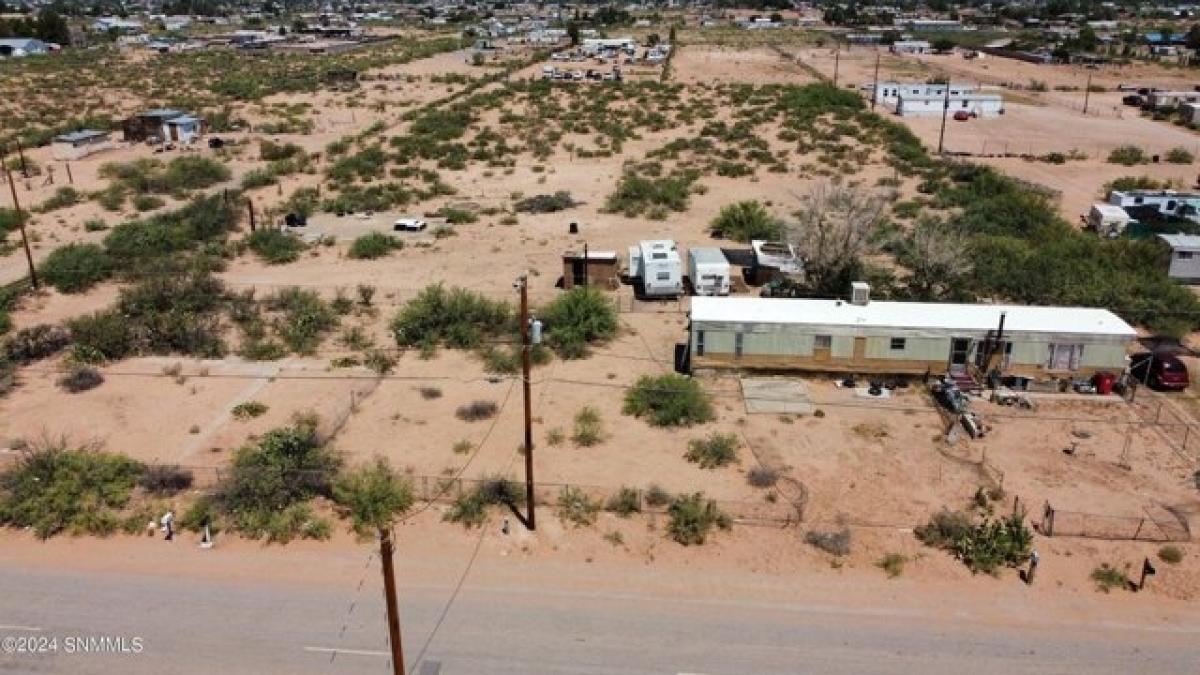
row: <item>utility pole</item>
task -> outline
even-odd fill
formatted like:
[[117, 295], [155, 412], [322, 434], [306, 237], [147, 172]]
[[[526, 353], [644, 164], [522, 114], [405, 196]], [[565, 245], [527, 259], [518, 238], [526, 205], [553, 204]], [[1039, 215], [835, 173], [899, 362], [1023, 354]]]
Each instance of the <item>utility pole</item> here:
[[524, 437], [527, 511], [527, 526], [531, 532], [536, 530], [533, 469], [533, 450], [530, 372], [531, 368], [530, 357], [531, 344], [527, 286], [527, 275], [522, 275], [517, 282], [520, 294], [520, 333], [522, 348], [522, 380], [524, 407]]
[[1091, 86], [1092, 78], [1092, 73], [1090, 71], [1087, 78], [1087, 84], [1085, 87], [1085, 98], [1082, 111], [1085, 116], [1087, 113], [1090, 95]]
[[380, 527], [380, 549], [383, 571], [385, 596], [388, 618], [389, 641], [391, 649], [394, 675], [405, 675], [405, 666], [401, 638], [399, 619], [399, 612], [394, 574], [393, 557], [394, 548], [389, 528]]
[[249, 217], [249, 223], [250, 229], [252, 233], [256, 231], [256, 224], [255, 213], [253, 203], [251, 199], [247, 197], [247, 205]]
[[873, 112], [876, 108], [878, 93], [878, 82], [880, 62], [881, 55], [876, 46], [876, 58], [874, 70], [873, 85], [871, 104], [871, 111]]
[[22, 146], [19, 138], [14, 139], [20, 161], [22, 176], [27, 179], [30, 177], [27, 163], [24, 155]]
[[835, 67], [833, 75], [832, 83], [835, 88], [838, 82], [839, 67], [840, 55], [840, 47], [835, 50]]
[[939, 137], [938, 149], [937, 151], [940, 156], [943, 152], [945, 128], [948, 114], [950, 99], [950, 79], [947, 75], [943, 112]]
[[5, 176], [9, 184], [16, 218], [21, 234], [23, 246], [27, 261], [31, 283], [34, 290], [39, 290], [39, 282], [31, 252], [25, 221], [19, 202], [14, 178], [6, 163], [3, 162], [3, 154], [0, 154], [0, 163], [4, 164]]

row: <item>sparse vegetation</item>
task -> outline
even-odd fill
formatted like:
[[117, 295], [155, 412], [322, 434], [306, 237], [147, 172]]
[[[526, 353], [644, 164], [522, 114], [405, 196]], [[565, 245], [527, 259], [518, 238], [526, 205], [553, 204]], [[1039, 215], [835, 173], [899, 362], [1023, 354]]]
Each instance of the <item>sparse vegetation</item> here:
[[732, 519], [719, 509], [715, 501], [704, 498], [703, 493], [677, 496], [668, 507], [668, 515], [670, 519], [667, 530], [672, 539], [685, 546], [703, 544], [714, 528], [729, 529], [732, 525]]
[[274, 265], [291, 263], [298, 259], [301, 253], [306, 249], [306, 245], [298, 238], [288, 233], [272, 228], [261, 228], [250, 234], [247, 240], [249, 248], [265, 262]]
[[847, 556], [851, 553], [852, 535], [848, 527], [844, 527], [838, 530], [830, 531], [809, 530], [805, 535], [805, 542], [812, 546], [835, 556]]
[[715, 432], [705, 438], [690, 440], [685, 457], [689, 462], [695, 463], [704, 469], [719, 468], [739, 461], [738, 454], [739, 441], [735, 435]]
[[1107, 593], [1114, 589], [1124, 589], [1129, 587], [1131, 583], [1126, 572], [1111, 566], [1107, 563], [1103, 563], [1093, 570], [1090, 577], [1096, 585], [1097, 590]]
[[742, 201], [722, 207], [718, 215], [710, 224], [710, 230], [714, 236], [726, 238], [741, 242], [748, 242], [752, 240], [762, 240], [775, 241], [781, 238], [783, 231], [782, 221], [770, 214], [762, 204], [756, 201]]
[[972, 571], [994, 574], [1003, 566], [1015, 567], [1028, 559], [1032, 543], [1032, 535], [1025, 524], [1023, 512], [1005, 517], [993, 518], [986, 513], [977, 518], [964, 511], [950, 511], [943, 509], [931, 517], [930, 522], [913, 530], [917, 537], [926, 545], [950, 551]]
[[240, 420], [246, 420], [256, 418], [266, 413], [270, 409], [267, 405], [258, 401], [251, 400], [240, 403], [236, 405], [231, 409], [231, 413], [234, 418]]
[[411, 482], [395, 473], [385, 459], [379, 458], [374, 462], [341, 475], [333, 485], [333, 498], [344, 515], [349, 517], [352, 529], [361, 537], [372, 536], [382, 529], [391, 525], [395, 519], [409, 510], [414, 502], [413, 488]]
[[545, 333], [546, 342], [564, 359], [582, 358], [587, 355], [589, 345], [609, 340], [617, 333], [618, 321], [613, 304], [604, 293], [594, 287], [577, 286], [559, 296], [541, 311], [541, 317], [546, 326]]
[[710, 421], [714, 418], [714, 412], [708, 395], [696, 380], [672, 373], [658, 376], [643, 375], [626, 394], [623, 413], [644, 419], [653, 426], [690, 426]]
[[590, 498], [581, 488], [570, 486], [564, 486], [561, 490], [558, 499], [558, 515], [565, 522], [569, 522], [578, 527], [592, 526], [596, 520], [597, 514], [600, 509], [600, 503]]
[[903, 555], [895, 553], [889, 553], [875, 562], [876, 566], [883, 570], [889, 578], [895, 578], [902, 575], [907, 560]]
[[82, 243], [73, 243], [55, 249], [40, 265], [39, 273], [46, 282], [62, 293], [77, 293], [87, 291], [95, 285], [109, 278], [113, 271], [113, 262], [105, 250], [96, 244]]
[[75, 365], [63, 376], [58, 381], [59, 386], [70, 393], [79, 393], [93, 389], [101, 385], [105, 381], [103, 376], [95, 367], [84, 365]]
[[621, 517], [628, 517], [641, 511], [641, 502], [639, 494], [636, 489], [629, 487], [621, 487], [616, 493], [610, 496], [605, 506], [605, 510], [616, 514]]
[[1108, 157], [1109, 163], [1131, 166], [1147, 163], [1148, 159], [1145, 153], [1140, 147], [1132, 145], [1121, 145], [1111, 151]]
[[1177, 564], [1182, 562], [1184, 555], [1182, 549], [1174, 545], [1165, 545], [1159, 549], [1158, 554], [1159, 559], [1169, 564]]
[[764, 466], [756, 466], [747, 471], [747, 482], [754, 487], [761, 488], [769, 488], [774, 486], [779, 480], [779, 472], [772, 468]]
[[472, 422], [493, 418], [498, 412], [498, 406], [494, 401], [482, 400], [476, 400], [469, 404], [465, 404], [457, 408], [455, 412], [455, 416], [464, 421]]
[[590, 447], [598, 444], [604, 440], [603, 424], [599, 412], [591, 406], [585, 406], [576, 413], [574, 420], [574, 429], [571, 440], [580, 447]]
[[387, 256], [394, 251], [403, 249], [404, 242], [391, 235], [378, 232], [374, 232], [355, 238], [348, 252], [349, 258], [371, 260]]
[[402, 308], [392, 321], [391, 329], [399, 346], [435, 349], [441, 345], [461, 349], [473, 349], [479, 347], [485, 338], [512, 332], [514, 318], [509, 303], [490, 300], [474, 292], [458, 288], [448, 289], [439, 284], [425, 288]]

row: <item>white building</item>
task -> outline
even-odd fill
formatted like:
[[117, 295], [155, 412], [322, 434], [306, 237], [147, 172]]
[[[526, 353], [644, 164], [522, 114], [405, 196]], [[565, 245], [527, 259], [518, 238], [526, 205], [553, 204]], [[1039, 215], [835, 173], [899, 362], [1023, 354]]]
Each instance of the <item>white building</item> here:
[[1177, 234], [1161, 234], [1157, 236], [1171, 248], [1170, 262], [1168, 268], [1168, 276], [1175, 280], [1191, 283], [1200, 282], [1200, 236]]
[[1113, 190], [1109, 196], [1109, 204], [1122, 207], [1124, 209], [1154, 207], [1160, 215], [1186, 218], [1195, 222], [1200, 222], [1200, 194], [1180, 192], [1172, 190], [1141, 190], [1119, 191]]
[[977, 89], [974, 85], [962, 83], [952, 83], [948, 85], [944, 83], [902, 83], [891, 81], [883, 81], [875, 85], [876, 91], [876, 101], [894, 106], [902, 95], [908, 97], [933, 96], [945, 97], [947, 85], [949, 86], [951, 97], [961, 96], [974, 93]]
[[636, 51], [637, 43], [632, 37], [623, 37], [619, 38], [592, 38], [584, 39], [580, 46], [582, 52], [588, 55], [595, 55], [607, 52], [623, 51], [628, 54], [632, 54]]
[[917, 40], [909, 40], [905, 41], [896, 41], [890, 47], [890, 52], [898, 54], [928, 54], [932, 52], [931, 44], [927, 41]]
[[0, 39], [0, 58], [16, 58], [28, 56], [47, 54], [52, 50], [50, 44], [34, 38], [12, 38], [10, 39]]
[[988, 117], [1003, 114], [1003, 100], [1000, 95], [971, 93], [956, 95], [952, 92], [948, 98], [944, 95], [909, 96], [901, 95], [896, 103], [896, 111], [898, 115], [910, 117], [921, 116], [937, 116], [943, 114], [944, 109], [948, 110], [948, 114], [952, 115], [960, 111], [979, 117]]

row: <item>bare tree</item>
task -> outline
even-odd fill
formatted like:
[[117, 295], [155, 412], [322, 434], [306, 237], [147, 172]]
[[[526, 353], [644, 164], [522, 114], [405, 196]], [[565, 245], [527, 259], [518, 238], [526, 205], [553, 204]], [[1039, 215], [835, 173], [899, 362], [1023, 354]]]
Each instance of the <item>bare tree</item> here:
[[968, 252], [967, 239], [962, 232], [937, 218], [921, 218], [905, 240], [899, 261], [912, 272], [906, 281], [913, 298], [924, 300], [937, 300], [951, 298], [961, 293], [964, 279], [972, 270]]
[[803, 206], [795, 213], [797, 220], [787, 223], [786, 238], [804, 259], [806, 276], [816, 292], [824, 294], [842, 294], [862, 269], [861, 257], [870, 250], [869, 237], [881, 222], [886, 202], [879, 196], [858, 188], [822, 183], [816, 185], [808, 194], [800, 197]]

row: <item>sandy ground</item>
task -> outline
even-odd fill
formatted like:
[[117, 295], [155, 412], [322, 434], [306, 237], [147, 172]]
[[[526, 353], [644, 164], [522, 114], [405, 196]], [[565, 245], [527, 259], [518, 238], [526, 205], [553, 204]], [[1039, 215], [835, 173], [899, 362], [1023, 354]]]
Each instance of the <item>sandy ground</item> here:
[[[1007, 501], [1017, 495], [1036, 521], [1046, 500], [1060, 509], [1133, 517], [1164, 504], [1190, 506], [1196, 497], [1186, 481], [1191, 464], [1175, 455], [1152, 430], [1134, 429], [1128, 409], [1061, 402], [1041, 406], [1038, 419], [1010, 420], [1009, 411], [983, 407], [993, 433], [947, 450], [939, 444], [940, 420], [913, 389], [886, 403], [864, 402], [820, 379], [809, 383], [823, 418], [746, 414], [736, 380], [704, 380], [716, 401], [718, 420], [705, 428], [663, 431], [620, 414], [622, 389], [641, 375], [670, 369], [674, 344], [685, 337], [685, 305], [632, 303], [627, 287], [619, 292], [623, 333], [585, 361], [553, 362], [534, 371], [535, 470], [549, 503], [562, 483], [581, 485], [600, 496], [627, 484], [642, 489], [655, 482], [673, 491], [703, 491], [735, 514], [782, 520], [803, 514], [805, 526], [785, 529], [740, 527], [697, 553], [665, 542], [656, 519], [624, 521], [605, 515], [597, 529], [566, 532], [555, 523], [530, 546], [570, 561], [585, 557], [625, 566], [642, 561], [689, 568], [762, 570], [787, 575], [830, 566], [826, 556], [800, 543], [804, 529], [851, 523], [859, 542], [844, 574], [880, 574], [873, 562], [889, 551], [910, 556], [912, 579], [972, 581], [963, 566], [919, 545], [908, 530], [942, 507], [964, 507], [979, 486], [1003, 478]], [[21, 387], [0, 403], [0, 438], [7, 444], [63, 434], [76, 442], [103, 441], [105, 446], [147, 461], [170, 461], [196, 467], [201, 482], [212, 478], [238, 445], [301, 412], [314, 411], [335, 434], [334, 444], [353, 463], [382, 455], [426, 485], [446, 477], [519, 476], [521, 425], [520, 391], [512, 379], [488, 377], [474, 356], [445, 351], [429, 361], [403, 353], [393, 374], [380, 380], [364, 369], [333, 369], [329, 361], [347, 353], [331, 336], [315, 357], [260, 364], [133, 358], [107, 369], [103, 387], [73, 396], [58, 391], [54, 360], [21, 371]], [[686, 247], [713, 244], [705, 229], [720, 207], [735, 199], [757, 199], [784, 215], [814, 178], [793, 160], [783, 174], [760, 170], [754, 178], [703, 177], [689, 209], [659, 222], [600, 212], [626, 162], [698, 129], [703, 121], [686, 128], [643, 133], [612, 157], [582, 159], [559, 148], [540, 172], [523, 157], [510, 172], [478, 166], [443, 173], [459, 193], [367, 219], [318, 215], [308, 228], [336, 236], [339, 245], [317, 248], [292, 265], [268, 267], [244, 255], [220, 275], [232, 289], [310, 286], [328, 296], [366, 282], [379, 288], [379, 315], [349, 318], [342, 325], [362, 325], [382, 347], [392, 344], [385, 325], [397, 306], [431, 282], [459, 284], [495, 298], [515, 299], [511, 282], [528, 269], [534, 306], [554, 298], [564, 249], [623, 250], [637, 239], [670, 237]], [[314, 97], [314, 133], [271, 138], [318, 152], [328, 143], [382, 121], [388, 135], [404, 128], [399, 116], [415, 104], [435, 100], [463, 85], [431, 81], [437, 73], [479, 73], [452, 53], [394, 68], [365, 84], [367, 105], [347, 104], [334, 94]], [[507, 208], [516, 193], [530, 195], [568, 189], [582, 205], [562, 213], [519, 216], [515, 225], [503, 225], [499, 213], [456, 228], [457, 236], [431, 242], [426, 234], [390, 257], [366, 263], [345, 258], [345, 240], [366, 229], [385, 228], [392, 219], [462, 202]], [[1049, 144], [1069, 124], [1072, 138], [1104, 140], [1126, 130], [1169, 146], [1192, 136], [1172, 127], [1138, 119], [1088, 118], [1050, 103], [1040, 106], [1015, 104], [1004, 118], [957, 123], [946, 134], [952, 143], [982, 144], [993, 130]], [[806, 81], [806, 72], [766, 46], [734, 53], [722, 48], [688, 45], [671, 66], [682, 81]], [[1157, 545], [1055, 538], [1038, 542], [1055, 560], [1048, 582], [1078, 593], [1092, 593], [1087, 575], [1099, 562], [1137, 562]], [[1060, 166], [1007, 159], [990, 160], [1012, 173], [1063, 190], [1063, 213], [1078, 214], [1108, 177], [1141, 171], [1114, 168], [1094, 157]], [[60, 320], [109, 305], [117, 290], [109, 284], [75, 297], [46, 292], [27, 303], [14, 317], [18, 327]], [[59, 242], [102, 238], [82, 231], [82, 221], [101, 214], [93, 201], [36, 218], [39, 256]], [[706, 472], [682, 458], [689, 440], [714, 431], [736, 434], [742, 441], [740, 464]], [[1185, 563], [1162, 574], [1154, 592], [1182, 599], [1200, 595], [1200, 569], [1189, 548]], [[569, 440], [573, 415], [586, 405], [599, 410], [607, 436], [601, 444], [583, 449]], [[104, 161], [146, 156], [150, 149], [128, 147], [71, 164], [79, 189], [98, 190], [97, 170]], [[747, 484], [745, 472], [759, 462], [780, 470], [792, 481], [775, 498]], [[300, 185], [317, 185], [320, 176], [303, 174], [254, 193], [255, 208], [267, 210]], [[473, 400], [493, 400], [502, 407], [495, 421], [463, 422], [452, 413]], [[235, 180], [256, 165], [258, 134], [249, 133], [243, 153], [230, 162]], [[234, 420], [230, 409], [247, 399], [266, 403], [269, 412], [256, 420]], [[859, 82], [869, 60], [849, 58], [839, 66], [847, 82]], [[889, 173], [875, 162], [850, 179], [870, 186]], [[1073, 458], [1062, 454], [1074, 429], [1092, 434]], [[1153, 176], [1186, 178], [1190, 167], [1144, 166]], [[21, 274], [22, 260], [17, 252], [0, 262], [9, 279]], [[54, 187], [31, 185], [24, 193], [33, 204], [48, 198]], [[911, 124], [927, 141], [937, 130], [935, 119]], [[607, 530], [621, 531], [628, 544], [616, 548], [600, 537]], [[545, 441], [558, 428], [569, 438], [557, 447]], [[439, 388], [441, 398], [425, 398], [422, 386]], [[430, 537], [461, 538], [443, 527]], [[469, 441], [471, 452], [454, 453], [458, 442]], [[580, 222], [580, 234], [568, 234], [569, 222]]]

